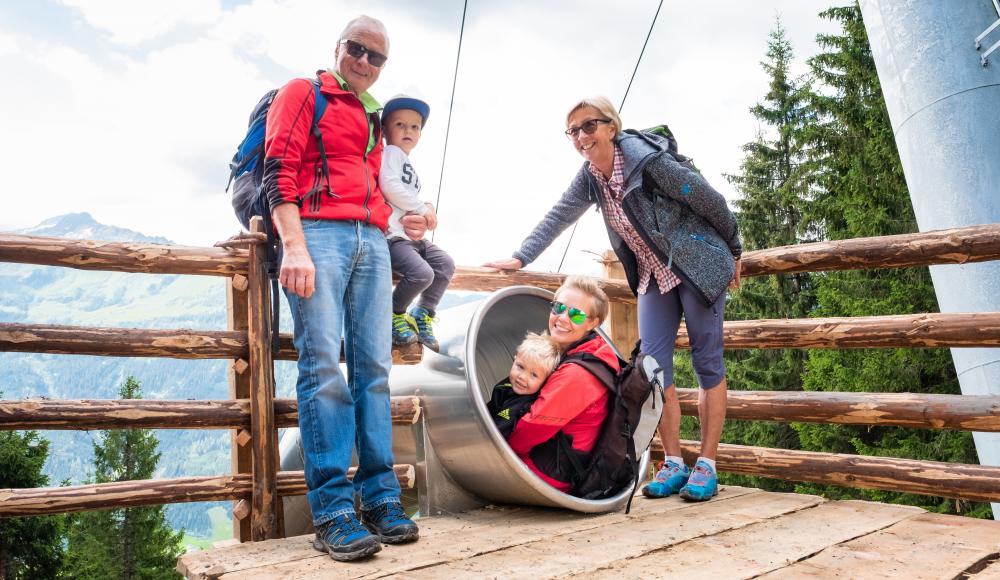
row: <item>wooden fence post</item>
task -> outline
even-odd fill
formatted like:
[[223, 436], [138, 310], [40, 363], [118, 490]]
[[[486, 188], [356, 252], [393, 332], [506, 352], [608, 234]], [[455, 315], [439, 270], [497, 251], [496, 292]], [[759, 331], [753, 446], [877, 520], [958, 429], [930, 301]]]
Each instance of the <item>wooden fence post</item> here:
[[[266, 251], [264, 245], [254, 244], [249, 247], [248, 326], [251, 425], [252, 489], [250, 523], [251, 539], [257, 541], [275, 538], [279, 535], [277, 483], [278, 453], [276, 430], [274, 418], [274, 389], [273, 356], [271, 348], [271, 310], [270, 287], [265, 265]], [[251, 232], [262, 233], [264, 229], [261, 218], [257, 217], [251, 221]]]
[[[248, 303], [247, 298], [248, 278], [239, 274], [227, 280], [227, 310], [228, 326], [229, 330], [248, 331]], [[233, 475], [252, 473], [252, 460], [249, 447], [250, 433], [245, 429], [232, 429], [231, 434], [231, 461]], [[229, 395], [231, 399], [250, 399], [250, 383], [249, 362], [241, 357], [232, 361], [229, 371]], [[250, 522], [244, 510], [237, 505], [242, 501], [246, 504], [245, 500], [233, 501], [233, 537], [241, 542], [250, 541]]]
[[[608, 324], [607, 328], [612, 341], [621, 353], [627, 358], [632, 351], [639, 336], [638, 330], [637, 307], [635, 303], [624, 303], [613, 301], [610, 304]], [[604, 275], [607, 279], [625, 280], [624, 270], [613, 250], [606, 250], [603, 255]]]

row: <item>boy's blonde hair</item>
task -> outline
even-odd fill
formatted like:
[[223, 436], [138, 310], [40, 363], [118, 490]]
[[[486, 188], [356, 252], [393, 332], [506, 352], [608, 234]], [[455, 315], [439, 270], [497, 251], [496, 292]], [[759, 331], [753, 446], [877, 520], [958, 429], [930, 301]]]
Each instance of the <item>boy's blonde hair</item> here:
[[555, 295], [557, 296], [565, 289], [572, 288], [591, 297], [594, 307], [594, 311], [586, 313], [590, 316], [599, 319], [602, 323], [606, 320], [609, 308], [609, 299], [607, 295], [599, 285], [595, 279], [583, 276], [568, 276], [560, 287], [556, 290]]
[[595, 109], [611, 121], [611, 124], [614, 130], [614, 136], [617, 136], [622, 130], [622, 121], [616, 109], [609, 99], [603, 96], [594, 96], [596, 97], [585, 98], [574, 104], [567, 114], [567, 124], [569, 121], [569, 117], [578, 110], [585, 107], [590, 107]]
[[517, 348], [516, 355], [526, 360], [526, 362], [537, 364], [546, 369], [550, 373], [555, 369], [558, 364], [561, 357], [561, 351], [558, 344], [547, 334], [540, 334], [529, 332]]

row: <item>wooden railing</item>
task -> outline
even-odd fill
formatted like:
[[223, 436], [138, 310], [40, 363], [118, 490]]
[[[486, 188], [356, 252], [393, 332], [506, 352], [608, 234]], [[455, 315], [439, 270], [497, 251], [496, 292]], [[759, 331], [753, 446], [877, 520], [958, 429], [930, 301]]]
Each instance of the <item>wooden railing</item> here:
[[[233, 430], [233, 475], [213, 477], [191, 477], [50, 488], [0, 490], [0, 516], [36, 515], [118, 507], [215, 500], [234, 500], [238, 538], [258, 540], [281, 536], [280, 496], [306, 493], [302, 472], [278, 472], [276, 429], [297, 424], [297, 408], [294, 400], [275, 399], [270, 345], [269, 290], [258, 245], [227, 250], [146, 244], [96, 242], [0, 234], [0, 261], [109, 271], [227, 276], [229, 331], [112, 329], [44, 325], [0, 324], [0, 351], [121, 356], [233, 359], [229, 401], [127, 401], [41, 400], [0, 401], [0, 429], [224, 428]], [[1000, 501], [1000, 467], [772, 449], [722, 444], [717, 458], [720, 470], [784, 479], [984, 501]], [[919, 428], [1000, 431], [1000, 396], [983, 396], [808, 392], [729, 392], [729, 418], [770, 421], [902, 426]], [[726, 348], [853, 348], [997, 346], [1000, 342], [1000, 312], [827, 319], [741, 321], [724, 323]], [[1000, 223], [934, 232], [798, 245], [746, 253], [743, 260], [744, 277], [797, 272], [957, 264], [1000, 259]], [[612, 299], [610, 327], [613, 340], [621, 347], [633, 344], [637, 333], [634, 298], [623, 281], [620, 267], [608, 255], [603, 286]], [[459, 267], [450, 288], [489, 291], [519, 283], [555, 290], [565, 276], [533, 272], [497, 272], [487, 268]], [[409, 424], [420, 416], [419, 402], [413, 398], [392, 398], [394, 424]], [[697, 392], [680, 388], [682, 414], [696, 415]], [[396, 364], [419, 361], [418, 349], [394, 349]], [[297, 357], [289, 336], [282, 336], [278, 360], [293, 360]], [[413, 484], [413, 466], [396, 466], [397, 476], [405, 487]], [[689, 346], [683, 328], [677, 343], [680, 348]], [[694, 442], [684, 442], [685, 455], [694, 452]]]
[[[87, 241], [0, 234], [0, 261], [116, 272], [226, 276], [229, 330], [151, 329], [106, 328], [0, 323], [0, 351], [128, 357], [159, 357], [185, 359], [231, 359], [230, 400], [202, 401], [50, 401], [0, 401], [0, 429], [90, 429], [145, 428], [193, 429], [222, 428], [233, 430], [232, 476], [190, 477], [48, 488], [0, 490], [0, 516], [53, 514], [92, 509], [214, 500], [234, 500], [235, 535], [242, 540], [262, 540], [280, 535], [282, 522], [280, 496], [306, 493], [303, 472], [279, 472], [277, 428], [297, 425], [297, 408], [294, 400], [275, 400], [272, 352], [270, 346], [270, 288], [264, 271], [262, 246], [250, 243], [246, 249], [200, 248], [151, 244]], [[411, 424], [419, 418], [419, 404], [415, 398], [393, 398], [393, 422]], [[421, 353], [416, 346], [393, 349], [393, 360], [399, 365], [419, 361]], [[413, 487], [414, 467], [405, 465], [394, 468], [402, 486]], [[289, 338], [282, 343], [279, 359], [295, 360], [296, 354]]]

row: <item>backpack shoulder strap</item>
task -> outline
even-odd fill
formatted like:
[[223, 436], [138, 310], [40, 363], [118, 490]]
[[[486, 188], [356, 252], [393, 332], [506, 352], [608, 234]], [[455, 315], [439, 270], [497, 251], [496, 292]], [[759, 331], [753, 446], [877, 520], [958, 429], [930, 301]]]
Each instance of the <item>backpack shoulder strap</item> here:
[[[314, 94], [314, 106], [313, 117], [310, 131], [316, 141], [321, 165], [323, 180], [328, 191], [331, 186], [329, 167], [322, 134], [319, 127], [319, 123], [328, 105], [327, 98], [321, 94], [321, 81], [318, 77], [311, 80]], [[319, 211], [320, 206], [321, 186], [319, 181], [302, 198], [303, 205], [309, 199], [311, 211]]]
[[614, 392], [617, 392], [616, 384], [617, 380], [617, 372], [604, 360], [590, 353], [573, 353], [566, 356], [563, 360], [564, 363], [570, 363], [575, 364], [585, 369], [601, 382], [605, 387]]
[[320, 120], [325, 112], [328, 102], [321, 92], [321, 81], [317, 78], [312, 80], [315, 98], [313, 121], [313, 127], [318, 130], [318, 124]]

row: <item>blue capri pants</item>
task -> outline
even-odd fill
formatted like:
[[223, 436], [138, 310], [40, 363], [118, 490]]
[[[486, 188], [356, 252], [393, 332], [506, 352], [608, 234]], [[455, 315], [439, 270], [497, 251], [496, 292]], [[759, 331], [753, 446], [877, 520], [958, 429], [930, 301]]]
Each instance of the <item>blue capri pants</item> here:
[[673, 352], [682, 314], [690, 340], [693, 365], [701, 388], [711, 388], [718, 385], [725, 377], [725, 366], [723, 358], [723, 328], [725, 292], [709, 307], [695, 290], [683, 282], [665, 294], [661, 294], [655, 279], [650, 280], [646, 293], [638, 296], [638, 319], [642, 351], [652, 355], [664, 370], [664, 387], [674, 384], [673, 369]]

